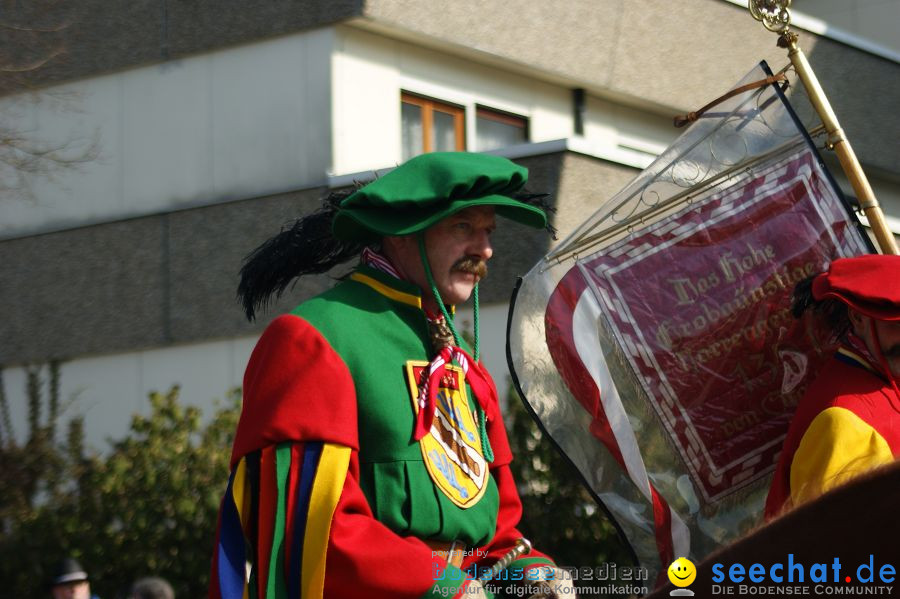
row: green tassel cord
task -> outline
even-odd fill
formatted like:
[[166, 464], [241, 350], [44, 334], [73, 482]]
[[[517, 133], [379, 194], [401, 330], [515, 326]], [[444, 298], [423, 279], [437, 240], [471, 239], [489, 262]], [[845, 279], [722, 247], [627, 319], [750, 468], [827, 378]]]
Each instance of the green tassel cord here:
[[479, 423], [479, 430], [485, 459], [489, 463], [493, 463], [495, 457], [490, 443], [488, 438], [487, 431], [486, 416], [484, 410], [476, 403], [478, 413]]
[[[441, 297], [437, 288], [430, 266], [425, 247], [424, 235], [420, 234], [418, 238], [418, 243], [420, 254], [427, 280], [437, 304], [453, 336], [457, 346], [461, 346], [460, 337]], [[484, 411], [476, 401], [476, 409], [478, 413], [479, 429], [485, 459], [491, 464], [494, 460], [494, 455], [487, 435], [486, 416]], [[479, 303], [478, 286], [477, 282], [473, 289], [474, 299], [474, 345], [473, 359], [478, 362], [480, 354], [479, 319]]]

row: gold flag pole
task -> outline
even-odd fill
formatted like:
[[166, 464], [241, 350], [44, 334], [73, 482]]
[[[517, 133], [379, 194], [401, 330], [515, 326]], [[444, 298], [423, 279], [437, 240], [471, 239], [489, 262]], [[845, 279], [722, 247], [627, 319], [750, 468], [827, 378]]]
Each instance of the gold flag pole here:
[[790, 0], [749, 0], [748, 7], [753, 17], [762, 23], [769, 30], [779, 34], [778, 46], [788, 49], [788, 56], [794, 68], [807, 91], [811, 102], [822, 121], [828, 136], [826, 144], [828, 148], [834, 150], [867, 218], [879, 247], [884, 254], [899, 254], [893, 235], [886, 224], [879, 204], [856, 156], [846, 137], [828, 100], [804, 53], [797, 44], [798, 35], [790, 30]]

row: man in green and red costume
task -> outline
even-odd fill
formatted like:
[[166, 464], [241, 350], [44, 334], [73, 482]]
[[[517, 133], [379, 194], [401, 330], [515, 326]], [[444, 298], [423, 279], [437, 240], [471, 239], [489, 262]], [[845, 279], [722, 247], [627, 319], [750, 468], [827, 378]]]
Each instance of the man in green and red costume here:
[[[239, 292], [249, 316], [298, 276], [327, 270], [361, 252], [360, 265], [335, 287], [274, 320], [263, 333], [249, 361], [244, 380], [244, 403], [232, 453], [232, 473], [221, 509], [210, 597], [223, 599], [299, 597], [353, 598], [488, 597], [492, 594], [463, 570], [480, 574], [512, 551], [521, 536], [516, 529], [522, 508], [508, 464], [512, 459], [493, 381], [478, 359], [478, 283], [493, 252], [490, 239], [498, 215], [538, 228], [546, 226], [546, 215], [534, 202], [538, 196], [521, 193], [528, 171], [501, 157], [464, 153], [433, 153], [419, 156], [286, 230], [256, 250], [244, 265]], [[501, 577], [524, 585], [539, 580], [550, 597], [570, 591], [571, 584], [547, 556], [535, 551], [513, 561]], [[475, 344], [469, 348], [453, 325], [453, 307], [475, 295]]]
[[864, 472], [892, 462], [900, 456], [900, 280], [900, 255], [866, 255], [835, 260], [827, 271], [798, 284], [794, 294], [794, 314], [798, 317], [809, 308], [826, 318], [833, 334], [843, 342], [832, 360], [825, 365], [800, 402], [788, 432], [766, 503], [766, 517], [771, 518], [789, 508], [810, 500]]

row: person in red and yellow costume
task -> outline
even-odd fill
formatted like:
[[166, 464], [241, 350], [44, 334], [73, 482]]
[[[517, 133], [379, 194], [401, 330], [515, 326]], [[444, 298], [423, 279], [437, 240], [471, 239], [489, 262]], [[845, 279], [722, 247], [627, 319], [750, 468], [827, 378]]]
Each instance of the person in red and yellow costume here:
[[831, 360], [824, 366], [799, 403], [788, 432], [766, 503], [766, 517], [771, 518], [791, 507], [810, 500], [864, 472], [889, 463], [900, 457], [900, 299], [900, 255], [866, 255], [835, 260], [827, 271], [798, 284], [794, 294], [794, 314], [799, 317], [808, 307], [824, 316], [841, 345]]
[[[492, 597], [484, 585], [465, 571], [481, 574], [499, 561], [513, 559], [500, 578], [535, 584], [535, 592], [571, 596], [571, 582], [549, 557], [537, 551], [522, 556], [512, 553], [521, 537], [516, 528], [523, 511], [509, 466], [512, 459], [494, 384], [479, 359], [477, 289], [493, 251], [490, 239], [498, 215], [538, 228], [547, 226], [539, 195], [521, 193], [528, 171], [501, 157], [466, 153], [433, 153], [418, 156], [342, 199], [326, 200], [326, 207], [261, 245], [245, 262], [239, 291], [249, 318], [298, 276], [327, 270], [361, 253], [360, 265], [333, 288], [277, 318], [266, 328], [251, 356], [244, 378], [244, 402], [231, 457], [232, 472], [221, 508], [210, 592], [211, 599], [305, 597], [346, 598]], [[469, 347], [453, 325], [453, 306], [474, 295], [475, 347]]]

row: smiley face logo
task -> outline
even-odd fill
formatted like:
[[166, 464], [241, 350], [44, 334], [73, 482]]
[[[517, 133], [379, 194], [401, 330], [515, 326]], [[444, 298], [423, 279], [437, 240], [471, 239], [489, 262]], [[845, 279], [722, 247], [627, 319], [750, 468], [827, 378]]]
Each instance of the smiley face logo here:
[[697, 571], [695, 566], [691, 561], [684, 557], [680, 557], [673, 562], [669, 567], [667, 572], [670, 582], [677, 587], [687, 587], [695, 580]]

